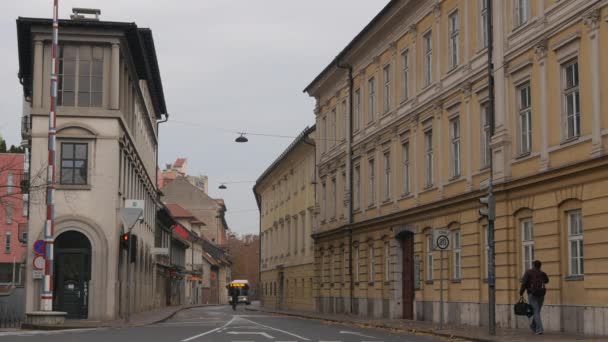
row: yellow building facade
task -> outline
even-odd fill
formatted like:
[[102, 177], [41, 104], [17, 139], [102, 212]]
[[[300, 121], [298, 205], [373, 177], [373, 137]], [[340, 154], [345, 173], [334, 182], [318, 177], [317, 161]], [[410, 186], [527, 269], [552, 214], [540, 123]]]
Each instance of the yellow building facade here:
[[[444, 278], [445, 322], [478, 325], [488, 324], [487, 243], [486, 222], [479, 217], [479, 198], [485, 195], [491, 160], [498, 214], [495, 222], [497, 323], [503, 327], [527, 327], [528, 321], [514, 316], [512, 306], [518, 299], [519, 279], [535, 258], [541, 260], [550, 280], [543, 314], [546, 330], [608, 335], [608, 180], [606, 151], [608, 142], [608, 63], [608, 0], [515, 0], [493, 1], [493, 12], [489, 14], [485, 0], [404, 1], [392, 0], [313, 81], [304, 91], [316, 99], [318, 226], [314, 226], [315, 252], [315, 308], [322, 312], [351, 312], [364, 316], [439, 321], [439, 279]], [[488, 111], [487, 38], [491, 33], [494, 41], [495, 111], [495, 135], [490, 136]], [[447, 228], [451, 233], [451, 247], [440, 260], [440, 253], [432, 249], [432, 231]], [[494, 30], [487, 33], [485, 23], [492, 14]]]
[[261, 272], [261, 292], [262, 306], [267, 308], [309, 311], [314, 310], [313, 291], [314, 265], [312, 231], [315, 218], [315, 126], [311, 128], [307, 127], [258, 179], [253, 190], [260, 210]]

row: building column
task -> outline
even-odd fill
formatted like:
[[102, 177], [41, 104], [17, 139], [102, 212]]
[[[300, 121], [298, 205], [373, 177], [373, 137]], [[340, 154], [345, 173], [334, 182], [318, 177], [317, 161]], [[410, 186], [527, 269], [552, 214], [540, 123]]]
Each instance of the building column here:
[[538, 61], [540, 73], [540, 111], [541, 133], [540, 161], [541, 167], [540, 171], [546, 171], [549, 167], [548, 144], [548, 127], [547, 88], [547, 69], [546, 62], [547, 50], [546, 41], [541, 41], [535, 48], [535, 53]]
[[111, 62], [110, 79], [110, 109], [116, 110], [119, 109], [120, 80], [120, 62], [119, 45], [115, 42], [112, 46]]
[[412, 123], [411, 130], [411, 136], [410, 141], [413, 142], [412, 146], [413, 156], [413, 162], [411, 168], [412, 179], [411, 179], [413, 187], [415, 202], [416, 206], [420, 204], [419, 194], [420, 186], [420, 177], [419, 170], [424, 169], [419, 167], [418, 148], [418, 142], [419, 138], [417, 133], [418, 131], [418, 116], [416, 115]]
[[468, 65], [470, 56], [469, 55], [470, 39], [469, 35], [470, 31], [469, 15], [469, 5], [470, 1], [463, 1], [463, 11], [462, 20], [460, 25], [463, 29], [464, 42], [463, 45], [463, 63], [460, 64]]
[[440, 79], [441, 81], [442, 68], [441, 70], [442, 64], [442, 51], [441, 46], [442, 48], [441, 31], [441, 5], [438, 1], [433, 7], [433, 11], [435, 18], [435, 27], [433, 30], [433, 39], [436, 43], [435, 42], [436, 50], [436, 55], [434, 52], [435, 60], [435, 64], [436, 68], [434, 70], [436, 74], [435, 77], [435, 82], [441, 84]]
[[435, 110], [434, 119], [437, 123], [436, 127], [433, 128], [433, 137], [437, 136], [437, 161], [435, 170], [437, 178], [436, 181], [437, 187], [439, 194], [439, 198], [443, 198], [443, 147], [442, 124], [443, 126], [442, 117], [442, 103], [438, 101], [435, 105]]
[[588, 29], [591, 50], [589, 56], [589, 70], [591, 70], [592, 108], [592, 146], [591, 157], [598, 157], [602, 155], [603, 151], [601, 132], [602, 123], [601, 120], [601, 105], [600, 74], [599, 76], [600, 64], [599, 27], [600, 15], [600, 10], [596, 8], [585, 15], [584, 22]]
[[472, 187], [472, 150], [473, 143], [472, 139], [471, 110], [471, 84], [472, 83], [468, 82], [462, 85], [463, 97], [464, 97], [465, 109], [466, 116], [464, 118], [465, 128], [463, 136], [465, 137], [466, 171], [466, 192], [471, 191]]
[[35, 40], [34, 47], [34, 69], [33, 76], [32, 99], [32, 104], [33, 108], [42, 108], [43, 86], [42, 87], [43, 80], [43, 53], [44, 55], [43, 42], [40, 40]]
[[409, 97], [416, 99], [417, 93], [417, 71], [418, 67], [416, 63], [417, 63], [417, 53], [416, 55], [417, 34], [416, 27], [413, 23], [409, 28], [409, 33], [411, 36], [411, 42], [412, 40], [409, 56], [412, 58], [409, 69], [411, 74], [410, 78], [411, 82], [410, 81]]

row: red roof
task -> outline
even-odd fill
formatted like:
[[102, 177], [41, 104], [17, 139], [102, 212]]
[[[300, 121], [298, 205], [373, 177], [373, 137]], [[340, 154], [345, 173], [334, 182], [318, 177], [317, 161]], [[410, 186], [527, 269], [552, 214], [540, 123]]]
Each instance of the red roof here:
[[171, 203], [167, 203], [166, 206], [169, 210], [172, 216], [176, 218], [194, 218], [194, 216], [188, 211], [179, 205], [177, 204]]
[[187, 159], [185, 158], [177, 158], [176, 161], [175, 161], [173, 166], [176, 167], [182, 167], [184, 163], [185, 163]]

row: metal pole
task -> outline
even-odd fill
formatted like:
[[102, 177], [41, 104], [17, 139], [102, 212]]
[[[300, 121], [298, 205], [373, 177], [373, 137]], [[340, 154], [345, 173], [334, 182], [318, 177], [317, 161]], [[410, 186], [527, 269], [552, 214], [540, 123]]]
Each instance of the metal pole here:
[[130, 270], [131, 260], [131, 249], [132, 229], [133, 226], [129, 228], [128, 233], [128, 243], [127, 264], [127, 268], [126, 291], [126, 307], [125, 320], [128, 324], [129, 323], [130, 319], [130, 292], [131, 274]]
[[444, 252], [442, 248], [440, 251], [440, 328], [438, 329], [443, 329], [444, 319], [444, 309], [443, 288], [443, 254]]
[[56, 106], [57, 92], [58, 70], [57, 58], [58, 42], [58, 0], [53, 0], [52, 44], [51, 53], [51, 86], [48, 137], [48, 158], [46, 200], [46, 221], [44, 230], [45, 252], [45, 274], [43, 280], [43, 287], [41, 295], [41, 311], [49, 312], [53, 310], [53, 260], [54, 256], [53, 239], [55, 224], [54, 200], [55, 192], [54, 184], [55, 182], [55, 153], [56, 131]]
[[[494, 218], [488, 217], [488, 230], [487, 234], [488, 238], [488, 300], [489, 335], [496, 335], [496, 330], [495, 307], [496, 303], [495, 272], [495, 263]], [[489, 130], [490, 140], [494, 133], [495, 100], [494, 89], [494, 84], [493, 45], [493, 0], [488, 0], [487, 3], [488, 18], [487, 22], [488, 42], [488, 61], [487, 65], [488, 79], [488, 90], [489, 98], [488, 102]], [[493, 198], [493, 151], [490, 143], [490, 170], [488, 194], [490, 198]], [[492, 200], [488, 205], [490, 206], [494, 205]]]

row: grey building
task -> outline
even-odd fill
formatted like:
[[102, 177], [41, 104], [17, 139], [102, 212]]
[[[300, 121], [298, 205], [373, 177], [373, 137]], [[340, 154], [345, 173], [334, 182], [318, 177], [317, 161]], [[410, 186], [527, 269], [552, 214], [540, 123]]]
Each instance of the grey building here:
[[[119, 248], [119, 236], [125, 231], [118, 214], [127, 199], [143, 200], [145, 204], [144, 217], [132, 230], [137, 237], [136, 261], [132, 264], [131, 312], [150, 310], [155, 306], [156, 265], [151, 252], [155, 239], [157, 191], [156, 179], [158, 123], [167, 112], [152, 32], [133, 23], [112, 22], [85, 19], [59, 21], [59, 80], [57, 118], [56, 189], [56, 209], [54, 283], [54, 310], [67, 311], [68, 317], [95, 320], [109, 320], [119, 318], [125, 310], [127, 262], [126, 251]], [[25, 121], [30, 126], [29, 147], [31, 151], [31, 175], [44, 174], [48, 162], [47, 137], [50, 96], [51, 38], [51, 19], [17, 18], [19, 56], [19, 79], [23, 87]], [[32, 261], [34, 241], [42, 239], [45, 217], [45, 196], [43, 192], [31, 194], [27, 258]], [[26, 311], [39, 310], [42, 280], [33, 278], [32, 262], [28, 262], [26, 272]], [[32, 178], [32, 183], [46, 181]]]

